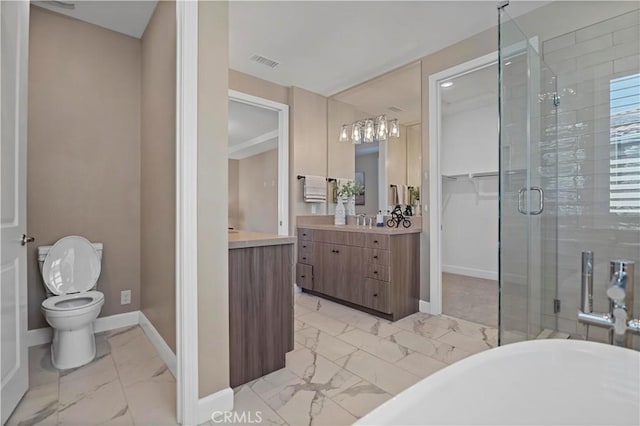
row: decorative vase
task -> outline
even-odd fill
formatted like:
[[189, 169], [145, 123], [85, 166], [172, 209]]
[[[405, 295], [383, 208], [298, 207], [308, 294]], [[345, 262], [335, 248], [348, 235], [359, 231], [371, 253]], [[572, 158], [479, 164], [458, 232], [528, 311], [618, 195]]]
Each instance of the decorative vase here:
[[335, 210], [334, 219], [334, 224], [337, 225], [345, 225], [346, 223], [345, 208], [344, 204], [343, 199], [342, 197], [338, 197], [337, 201], [337, 205]]
[[356, 215], [355, 202], [355, 196], [350, 196], [347, 200], [346, 211], [346, 215], [350, 216], [354, 216]]

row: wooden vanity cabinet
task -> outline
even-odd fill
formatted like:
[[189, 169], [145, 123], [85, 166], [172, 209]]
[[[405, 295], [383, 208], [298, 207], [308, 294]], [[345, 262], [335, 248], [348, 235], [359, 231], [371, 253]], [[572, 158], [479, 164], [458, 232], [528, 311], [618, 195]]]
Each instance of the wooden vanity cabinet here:
[[380, 233], [323, 230], [298, 228], [298, 249], [297, 284], [305, 290], [320, 295], [327, 296], [333, 300], [345, 302], [351, 306], [362, 309], [389, 319], [396, 320], [418, 311], [419, 295], [419, 233], [389, 235]]

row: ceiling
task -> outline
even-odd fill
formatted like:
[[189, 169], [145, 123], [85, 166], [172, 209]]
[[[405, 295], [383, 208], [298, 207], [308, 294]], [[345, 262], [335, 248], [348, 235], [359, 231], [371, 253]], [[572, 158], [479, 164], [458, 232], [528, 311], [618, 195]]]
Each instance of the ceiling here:
[[470, 108], [485, 103], [492, 102], [497, 104], [498, 92], [498, 70], [497, 63], [448, 80], [454, 84], [449, 87], [440, 87], [440, 95], [444, 106], [443, 111], [446, 113], [466, 109], [466, 105]]
[[64, 1], [64, 3], [73, 4], [75, 8], [69, 9], [58, 6], [54, 2], [48, 1], [32, 1], [34, 5], [93, 24], [121, 33], [137, 38], [141, 38], [152, 15], [156, 7], [157, 1], [115, 1]]
[[[397, 118], [402, 125], [411, 125], [421, 122], [421, 67], [419, 61], [414, 63], [338, 94], [333, 98], [354, 106], [359, 110], [374, 115], [386, 114], [390, 118]], [[390, 107], [398, 108], [403, 111], [392, 111]]]
[[[376, 1], [366, 2], [298, 1], [291, 2], [253, 1], [232, 1], [229, 6], [230, 68], [286, 86], [297, 86], [327, 96], [334, 94], [476, 34], [497, 24], [496, 0], [488, 1]], [[518, 16], [550, 2], [547, 1], [512, 1], [508, 8], [511, 16]], [[275, 69], [250, 60], [253, 55], [259, 55], [280, 63]]]
[[275, 111], [231, 100], [229, 100], [228, 138], [229, 144], [229, 158], [234, 159], [240, 159], [249, 157], [273, 149], [277, 148], [278, 137], [278, 113]]

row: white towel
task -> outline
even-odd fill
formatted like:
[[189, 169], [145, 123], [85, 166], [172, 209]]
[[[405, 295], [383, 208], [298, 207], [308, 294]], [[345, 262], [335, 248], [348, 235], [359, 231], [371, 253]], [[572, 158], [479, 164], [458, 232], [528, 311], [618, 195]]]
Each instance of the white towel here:
[[407, 185], [402, 184], [397, 186], [398, 188], [398, 204], [402, 205], [406, 205], [408, 197], [407, 196]]
[[304, 201], [310, 203], [315, 203], [326, 202], [326, 178], [321, 176], [313, 176], [307, 175], [304, 180]]

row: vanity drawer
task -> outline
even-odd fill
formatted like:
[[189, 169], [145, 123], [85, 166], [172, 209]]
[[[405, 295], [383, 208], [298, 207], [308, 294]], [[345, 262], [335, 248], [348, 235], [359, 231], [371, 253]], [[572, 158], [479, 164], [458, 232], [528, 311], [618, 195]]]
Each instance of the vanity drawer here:
[[365, 236], [361, 233], [357, 232], [339, 231], [326, 231], [315, 231], [314, 237], [314, 241], [330, 244], [336, 244], [340, 245], [362, 247], [364, 244]]
[[366, 234], [365, 239], [365, 247], [371, 248], [382, 249], [389, 249], [390, 244], [389, 243], [389, 235], [373, 234]]
[[383, 265], [390, 265], [390, 253], [388, 250], [374, 249], [365, 249], [365, 261], [369, 263]]
[[314, 243], [307, 241], [303, 240], [298, 243], [298, 262], [306, 264], [314, 264], [315, 256], [315, 247]]
[[309, 229], [299, 228], [298, 231], [298, 239], [300, 240], [309, 241], [313, 241], [314, 231]]
[[389, 267], [384, 265], [376, 264], [367, 264], [367, 277], [369, 278], [388, 282], [390, 279], [390, 274]]
[[298, 263], [296, 270], [296, 283], [299, 287], [311, 290], [313, 289], [313, 266], [300, 263]]
[[390, 292], [390, 285], [389, 283], [373, 279], [366, 279], [363, 288], [363, 305], [372, 309], [386, 313], [391, 313]]

